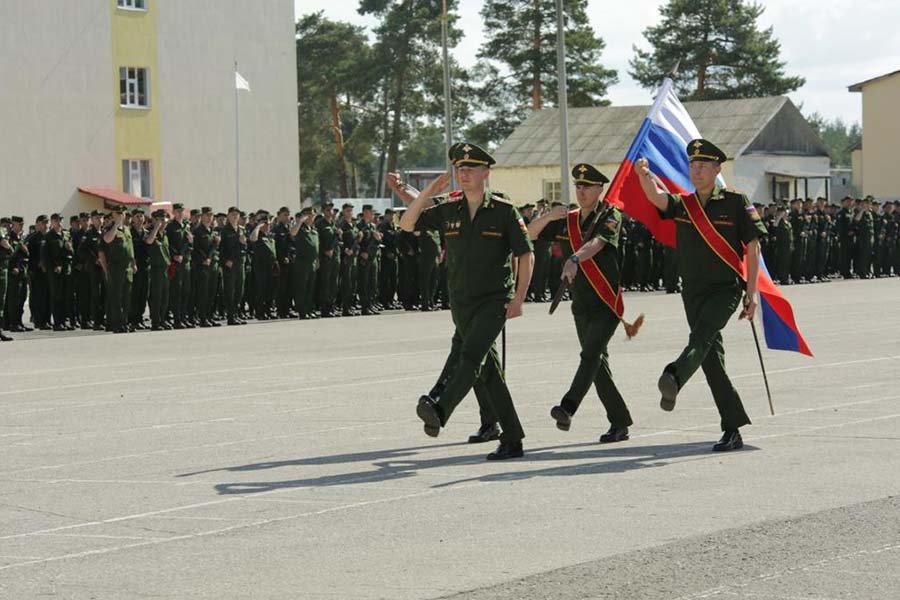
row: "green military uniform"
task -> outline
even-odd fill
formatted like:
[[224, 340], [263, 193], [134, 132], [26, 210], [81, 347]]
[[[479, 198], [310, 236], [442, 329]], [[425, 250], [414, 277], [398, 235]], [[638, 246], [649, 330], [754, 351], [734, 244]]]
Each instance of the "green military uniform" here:
[[0, 341], [6, 341], [10, 339], [2, 333], [2, 327], [10, 327], [5, 323], [6, 317], [8, 274], [9, 264], [13, 253], [13, 249], [6, 223], [0, 224]]
[[856, 274], [861, 278], [867, 279], [871, 277], [871, 265], [872, 253], [874, 245], [874, 216], [870, 210], [866, 209], [861, 212], [860, 218], [856, 224], [857, 249], [856, 270]]
[[[221, 233], [220, 256], [223, 272], [223, 288], [225, 310], [229, 325], [240, 321], [239, 309], [243, 296], [246, 247], [246, 234], [244, 229], [240, 224], [233, 226], [229, 221], [223, 228]], [[229, 208], [229, 213], [238, 212], [236, 208]]]
[[[577, 411], [592, 384], [606, 412], [607, 419], [614, 430], [624, 430], [621, 437], [607, 441], [619, 441], [627, 439], [627, 428], [634, 423], [626, 404], [612, 378], [608, 360], [608, 344], [620, 322], [620, 318], [601, 298], [586, 275], [581, 267], [570, 286], [572, 302], [571, 309], [581, 350], [579, 364], [571, 384], [559, 405], [565, 412], [558, 421], [558, 427], [568, 430], [568, 421]], [[603, 241], [603, 248], [590, 259], [602, 271], [614, 294], [620, 287], [620, 272], [618, 260], [618, 244], [622, 223], [621, 213], [616, 207], [598, 200], [597, 205], [587, 214], [579, 213], [579, 224], [583, 245], [596, 238]], [[572, 171], [576, 184], [601, 185], [608, 182], [607, 178], [590, 164], [578, 164]], [[550, 222], [543, 231], [550, 229], [550, 235], [565, 237], [569, 245], [563, 249], [567, 256], [574, 256], [567, 219]]]
[[[398, 242], [399, 232], [395, 223], [385, 220], [377, 226], [382, 238], [383, 251], [381, 265], [379, 272], [379, 297], [381, 305], [386, 309], [397, 308], [397, 300], [399, 268]], [[393, 214], [392, 209], [386, 209], [385, 214]]]
[[[23, 321], [23, 311], [27, 293], [27, 268], [28, 260], [27, 249], [20, 234], [11, 228], [8, 232], [8, 238], [11, 248], [9, 263], [9, 274], [6, 297], [6, 320], [11, 330], [21, 332], [26, 330]], [[12, 216], [11, 220], [14, 224], [25, 225], [22, 217]]]
[[803, 280], [803, 263], [807, 248], [807, 227], [801, 205], [800, 209], [792, 206], [790, 213], [790, 221], [793, 238], [793, 247], [791, 269], [791, 278], [794, 283], [801, 283]]
[[[147, 245], [143, 242], [148, 232], [145, 226], [137, 227], [132, 223], [131, 228], [131, 234], [134, 251], [135, 266], [128, 319], [131, 326], [137, 328], [144, 329], [144, 315], [146, 310], [149, 293], [149, 259]], [[132, 214], [143, 214], [138, 209]]]
[[[352, 222], [342, 219], [339, 225], [341, 246], [342, 246], [340, 268], [340, 294], [342, 313], [345, 317], [353, 314], [353, 307], [357, 290], [357, 257], [359, 250], [359, 233], [357, 228]], [[345, 204], [343, 208], [352, 207], [352, 205]]]
[[842, 207], [838, 213], [836, 225], [838, 244], [838, 266], [841, 276], [845, 279], [849, 279], [852, 277], [851, 268], [851, 263], [853, 251], [853, 213], [849, 204], [843, 204], [846, 201], [852, 200], [846, 196], [842, 201]]
[[[150, 243], [146, 242], [149, 267], [149, 301], [151, 324], [153, 330], [167, 329], [166, 319], [169, 299], [169, 272], [171, 261], [168, 238], [162, 226]], [[161, 209], [153, 213], [154, 220], [164, 220], [166, 215], [165, 211]]]
[[827, 280], [827, 268], [830, 252], [830, 241], [833, 224], [830, 216], [821, 210], [817, 210], [816, 215], [816, 236], [817, 238], [814, 273], [815, 277], [821, 281]]
[[133, 281], [134, 250], [130, 226], [115, 226], [115, 236], [111, 242], [107, 243], [105, 248], [108, 268], [107, 281], [107, 326], [108, 330], [118, 333], [126, 332], [126, 318], [128, 314], [131, 294], [131, 285]]
[[[316, 272], [319, 255], [319, 232], [311, 222], [302, 223], [292, 241], [294, 248], [294, 257], [292, 279], [292, 291], [295, 309], [301, 319], [315, 318], [315, 294]], [[311, 219], [311, 210], [307, 209], [298, 214], [298, 218], [307, 215]]]
[[[271, 234], [275, 241], [277, 263], [274, 298], [278, 316], [282, 318], [292, 317], [291, 305], [294, 293], [292, 278], [295, 258], [293, 241], [290, 236], [290, 229], [287, 223], [279, 221], [272, 227]], [[279, 217], [285, 214], [289, 216], [290, 210], [286, 207], [281, 207], [277, 213]]]
[[[379, 242], [376, 238], [376, 225], [363, 219], [358, 223], [357, 227], [360, 234], [358, 266], [358, 283], [360, 303], [364, 315], [374, 314], [375, 310], [376, 294], [377, 268], [379, 249]], [[372, 205], [363, 205], [364, 213], [372, 210]]]
[[253, 246], [253, 270], [255, 285], [256, 319], [265, 320], [269, 319], [275, 288], [274, 271], [277, 267], [277, 255], [274, 237], [269, 233], [259, 232], [256, 241]]
[[[169, 250], [174, 264], [174, 271], [170, 283], [169, 309], [172, 313], [174, 323], [176, 328], [184, 328], [187, 324], [188, 317], [187, 310], [189, 302], [190, 288], [190, 269], [191, 251], [187, 236], [189, 225], [186, 221], [179, 222], [173, 219], [167, 223], [165, 232], [168, 239]], [[173, 205], [173, 209], [183, 209], [183, 205], [177, 203]], [[176, 257], [180, 257], [180, 263]]]
[[[675, 219], [677, 244], [680, 256], [679, 268], [683, 283], [682, 296], [690, 331], [688, 344], [677, 359], [666, 367], [660, 382], [660, 389], [663, 394], [663, 407], [670, 411], [674, 404], [674, 394], [686, 385], [698, 368], [702, 368], [720, 414], [722, 430], [739, 438], [738, 429], [750, 423], [739, 396], [725, 371], [724, 350], [721, 331], [741, 303], [742, 283], [735, 273], [707, 244], [689, 217], [681, 196], [669, 194], [667, 208], [660, 212], [663, 219]], [[715, 228], [739, 256], [743, 256], [743, 246], [764, 235], [766, 230], [749, 199], [742, 194], [716, 186], [708, 200], [699, 202]], [[687, 147], [690, 160], [711, 160], [724, 163], [725, 154], [706, 140], [694, 140]], [[663, 384], [673, 379], [676, 388], [673, 392]]]
[[790, 271], [792, 258], [794, 237], [791, 223], [786, 214], [778, 223], [776, 227], [776, 247], [775, 254], [776, 276], [780, 284], [785, 285], [790, 284]]
[[[529, 254], [533, 250], [524, 223], [513, 205], [487, 189], [473, 220], [465, 199], [443, 203], [427, 209], [421, 213], [416, 226], [419, 231], [438, 231], [443, 233], [447, 244], [448, 281], [452, 318], [462, 342], [459, 361], [438, 401], [433, 403], [420, 403], [418, 411], [429, 435], [437, 435], [437, 427], [445, 425], [454, 410], [479, 379], [484, 384], [502, 429], [501, 444], [521, 452], [521, 440], [524, 434], [502, 372], [495, 342], [505, 324], [507, 304], [514, 297], [512, 258]], [[480, 148], [467, 144], [457, 144], [451, 150], [451, 158], [456, 166], [490, 165], [494, 160]], [[499, 458], [508, 457], [498, 450]]]
[[[50, 316], [49, 285], [47, 274], [41, 263], [42, 246], [44, 242], [45, 233], [37, 230], [27, 236], [25, 243], [29, 256], [28, 268], [29, 288], [28, 299], [31, 318], [36, 329], [49, 329]], [[45, 223], [49, 220], [46, 215], [40, 215], [36, 221]]]
[[[213, 233], [211, 228], [201, 222], [193, 232], [192, 264], [191, 268], [194, 278], [197, 300], [196, 304], [198, 320], [201, 326], [210, 326], [212, 318], [212, 297], [210, 292], [215, 290], [214, 270], [213, 261], [217, 252], [213, 242]], [[211, 215], [211, 210], [203, 213]]]
[[[105, 291], [105, 275], [99, 263], [99, 256], [102, 234], [101, 229], [92, 224], [86, 231], [78, 247], [77, 252], [86, 272], [88, 289], [84, 292], [86, 297], [88, 319], [96, 331], [102, 329], [104, 319]], [[103, 216], [99, 211], [93, 211], [91, 215], [93, 219]]]
[[398, 286], [399, 298], [405, 310], [414, 310], [417, 306], [419, 291], [417, 283], [418, 279], [418, 238], [414, 233], [403, 231], [398, 235], [397, 246], [399, 258], [398, 271]]
[[[55, 330], [60, 330], [66, 327], [66, 312], [68, 308], [66, 301], [66, 281], [70, 273], [73, 251], [69, 232], [60, 227], [59, 232], [52, 227], [45, 235], [41, 251], [41, 263], [49, 285], [50, 309], [53, 319], [53, 326]], [[60, 216], [55, 214], [51, 216], [51, 221], [60, 221]]]
[[[323, 317], [335, 317], [335, 307], [337, 298], [338, 286], [340, 246], [340, 235], [339, 230], [333, 219], [329, 221], [323, 217], [315, 224], [319, 237], [319, 268], [317, 276], [316, 288], [320, 312]], [[331, 203], [326, 203], [323, 207], [323, 211], [333, 211]]]

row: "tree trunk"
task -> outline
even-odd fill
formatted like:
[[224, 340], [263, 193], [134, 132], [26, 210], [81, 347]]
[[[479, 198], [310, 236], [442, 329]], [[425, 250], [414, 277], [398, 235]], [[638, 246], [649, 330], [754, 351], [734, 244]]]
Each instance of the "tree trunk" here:
[[392, 110], [393, 115], [388, 147], [387, 164], [386, 172], [395, 172], [397, 168], [400, 138], [405, 96], [406, 75], [410, 42], [408, 30], [404, 32], [403, 46], [400, 51], [395, 69], [395, 92]]
[[541, 31], [542, 17], [540, 4], [541, 0], [533, 0], [534, 24], [532, 44], [533, 50], [532, 79], [532, 111], [539, 111], [542, 107], [541, 70], [540, 58], [541, 54]]
[[698, 72], [698, 78], [696, 96], [696, 100], [702, 100], [705, 90], [706, 76], [711, 54], [709, 46], [709, 23], [704, 27], [703, 52], [702, 60]]
[[342, 197], [349, 197], [346, 162], [344, 156], [344, 143], [341, 125], [339, 108], [336, 94], [333, 89], [329, 97], [331, 110], [332, 126], [331, 124], [335, 140], [338, 170], [339, 185]]

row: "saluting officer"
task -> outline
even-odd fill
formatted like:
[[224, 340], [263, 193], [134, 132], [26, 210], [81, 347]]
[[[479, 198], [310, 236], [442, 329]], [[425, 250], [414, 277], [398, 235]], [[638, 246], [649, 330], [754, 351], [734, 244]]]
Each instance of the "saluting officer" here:
[[[727, 156], [709, 141], [698, 139], [690, 142], [686, 150], [690, 163], [690, 178], [696, 192], [678, 195], [664, 193], [655, 185], [646, 159], [641, 158], [635, 165], [645, 195], [658, 209], [662, 218], [675, 220], [680, 272], [683, 282], [682, 297], [690, 330], [688, 344], [677, 359], [665, 367], [658, 383], [663, 410], [674, 410], [677, 396], [699, 367], [703, 370], [720, 414], [723, 436], [713, 449], [717, 451], [740, 449], [743, 444], [739, 428], [750, 423], [740, 398], [725, 370], [722, 330], [741, 303], [742, 288], [746, 288], [745, 304], [741, 318], [753, 319], [756, 307], [757, 280], [759, 269], [759, 238], [766, 234], [765, 226], [748, 198], [741, 193], [719, 187], [715, 181]], [[746, 283], [740, 273], [745, 244], [747, 263]]]
[[[485, 384], [502, 430], [498, 449], [486, 457], [491, 461], [523, 456], [522, 441], [524, 434], [501, 369], [495, 342], [507, 319], [521, 316], [523, 303], [529, 287], [534, 260], [525, 224], [515, 207], [486, 186], [494, 159], [485, 151], [472, 144], [456, 144], [451, 149], [450, 154], [462, 192], [455, 200], [432, 206], [432, 197], [447, 188], [451, 173], [444, 173], [429, 185], [408, 208], [399, 223], [405, 231], [436, 230], [443, 233], [447, 244], [448, 276], [452, 317], [462, 341], [459, 361], [438, 401], [422, 397], [417, 407], [417, 414], [423, 422], [426, 434], [435, 437], [447, 422], [453, 411], [479, 379]], [[518, 258], [517, 278], [513, 271], [513, 256]]]

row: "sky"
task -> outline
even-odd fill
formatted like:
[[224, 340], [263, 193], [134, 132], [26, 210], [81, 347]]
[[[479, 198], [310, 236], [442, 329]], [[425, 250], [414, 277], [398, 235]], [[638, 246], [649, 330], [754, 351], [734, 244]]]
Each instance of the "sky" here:
[[[817, 112], [830, 119], [840, 118], [847, 122], [862, 122], [861, 94], [847, 92], [850, 85], [900, 69], [900, 34], [896, 26], [900, 12], [897, 0], [760, 0], [765, 9], [759, 20], [760, 28], [774, 27], [774, 36], [781, 42], [782, 60], [786, 62], [786, 75], [805, 77], [806, 85], [788, 96], [807, 114]], [[603, 64], [618, 71], [619, 83], [609, 89], [609, 98], [614, 105], [650, 105], [651, 93], [637, 84], [628, 74], [633, 45], [649, 50], [643, 34], [643, 29], [660, 22], [659, 7], [665, 3], [661, 0], [631, 0], [627, 2], [588, 0], [588, 15], [594, 29], [607, 43], [602, 58]], [[477, 51], [484, 37], [480, 13], [483, 0], [459, 0], [458, 25], [464, 32], [464, 40], [450, 52], [462, 66], [475, 64]], [[377, 23], [375, 19], [360, 16], [356, 11], [358, 4], [355, 0], [339, 0], [324, 4], [317, 0], [295, 0], [295, 11], [297, 16], [321, 10], [330, 18], [369, 27]]]

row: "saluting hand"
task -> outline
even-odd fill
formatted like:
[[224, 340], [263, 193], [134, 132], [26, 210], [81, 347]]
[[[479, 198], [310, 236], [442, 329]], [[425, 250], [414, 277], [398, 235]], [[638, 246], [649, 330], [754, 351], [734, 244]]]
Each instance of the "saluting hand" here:
[[420, 195], [426, 198], [431, 198], [445, 191], [449, 187], [451, 180], [451, 173], [448, 171], [443, 173], [430, 183]]
[[568, 212], [568, 208], [565, 206], [556, 206], [551, 209], [550, 214], [550, 219], [555, 221], [556, 220], [560, 220], [567, 217]]

